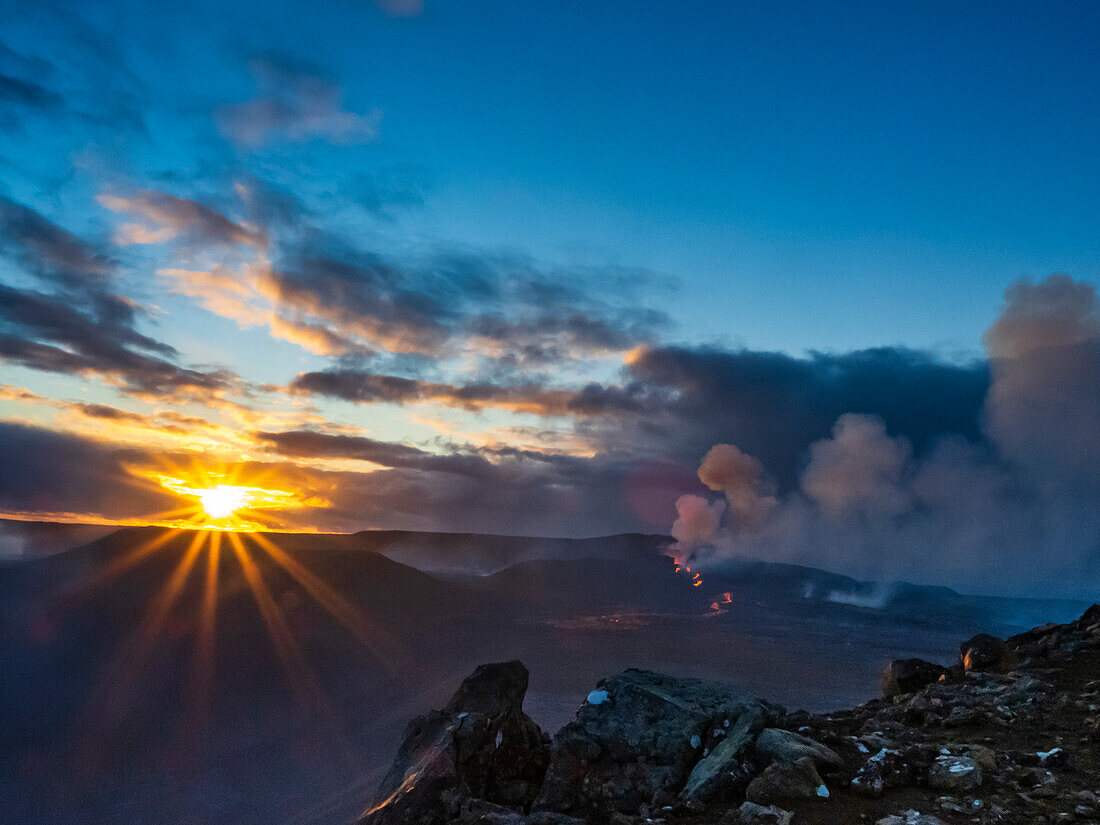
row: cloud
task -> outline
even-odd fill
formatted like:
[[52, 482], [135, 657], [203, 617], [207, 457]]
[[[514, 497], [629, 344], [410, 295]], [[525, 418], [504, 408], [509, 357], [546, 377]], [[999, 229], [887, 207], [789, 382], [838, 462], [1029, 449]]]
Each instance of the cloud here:
[[[879, 579], [895, 577], [950, 584], [971, 591], [1092, 594], [1100, 583], [1100, 449], [1100, 311], [1093, 286], [1054, 275], [1041, 282], [1020, 281], [1008, 289], [1004, 309], [985, 338], [992, 357], [992, 381], [985, 397], [981, 431], [974, 439], [946, 433], [931, 439], [918, 451], [909, 438], [892, 434], [881, 415], [847, 413], [839, 416], [829, 436], [808, 445], [796, 488], [781, 496], [767, 518], [755, 523], [731, 519], [719, 527], [699, 518], [701, 502], [685, 500], [676, 532], [687, 536], [683, 550], [711, 563], [733, 556], [751, 556], [810, 564]], [[727, 490], [705, 460], [699, 475], [713, 489]], [[733, 507], [742, 488], [726, 499]]]
[[288, 386], [291, 392], [329, 396], [356, 403], [435, 404], [475, 411], [486, 409], [501, 409], [544, 416], [588, 416], [611, 415], [640, 408], [640, 403], [628, 389], [591, 383], [579, 389], [546, 388], [536, 384], [510, 385], [479, 383], [464, 385], [431, 382], [363, 371], [347, 369], [300, 373]]
[[889, 437], [881, 418], [848, 413], [839, 418], [830, 437], [810, 445], [808, 463], [801, 476], [801, 486], [808, 498], [830, 513], [843, 514], [853, 510], [863, 510], [876, 514], [896, 515], [911, 505], [902, 483], [902, 473], [911, 457], [911, 449], [906, 439]]
[[219, 120], [224, 131], [234, 142], [247, 147], [255, 147], [268, 143], [281, 141], [300, 143], [315, 139], [321, 139], [341, 144], [358, 143], [376, 138], [381, 118], [380, 109], [364, 115], [349, 112], [343, 109], [343, 91], [338, 84], [315, 67], [296, 64], [285, 59], [267, 55], [252, 60], [249, 65], [258, 87], [258, 96], [250, 101], [223, 107], [219, 112]]
[[0, 101], [46, 111], [54, 110], [61, 105], [61, 97], [54, 92], [45, 88], [37, 83], [0, 73]]
[[115, 212], [123, 212], [142, 218], [148, 224], [124, 224], [116, 234], [116, 243], [124, 245], [134, 243], [161, 243], [186, 234], [205, 244], [246, 244], [263, 247], [265, 241], [262, 234], [233, 221], [217, 211], [195, 200], [178, 197], [162, 191], [143, 190], [127, 196], [101, 194], [97, 199], [100, 204]]
[[376, 0], [378, 7], [385, 13], [391, 16], [398, 17], [414, 17], [419, 15], [423, 12], [424, 4], [423, 0]]
[[139, 331], [136, 325], [141, 314], [136, 305], [113, 291], [116, 262], [104, 251], [82, 240], [24, 205], [0, 197], [0, 254], [52, 292], [0, 284], [0, 358], [32, 369], [71, 374], [96, 374], [129, 393], [151, 395], [206, 395], [233, 387], [236, 377], [224, 370], [197, 370], [178, 366], [174, 348]]
[[0, 420], [0, 452], [5, 458], [0, 464], [0, 512], [25, 514], [65, 514], [88, 515], [100, 518], [123, 518], [165, 511], [179, 505], [176, 500], [140, 484], [125, 468], [126, 462], [142, 456], [139, 452], [123, 450], [78, 436]]
[[882, 417], [889, 433], [905, 435], [920, 451], [945, 434], [954, 433], [971, 439], [979, 436], [982, 407], [990, 380], [986, 363], [950, 364], [929, 353], [894, 346], [838, 354], [813, 352], [804, 357], [749, 350], [731, 351], [708, 347], [644, 346], [628, 354], [625, 382], [644, 403], [643, 411], [611, 426], [590, 425], [586, 432], [609, 448], [649, 450], [682, 458], [703, 456], [715, 443], [732, 444], [760, 461], [781, 489], [796, 487], [806, 449], [813, 442], [827, 436], [838, 418], [849, 411]]

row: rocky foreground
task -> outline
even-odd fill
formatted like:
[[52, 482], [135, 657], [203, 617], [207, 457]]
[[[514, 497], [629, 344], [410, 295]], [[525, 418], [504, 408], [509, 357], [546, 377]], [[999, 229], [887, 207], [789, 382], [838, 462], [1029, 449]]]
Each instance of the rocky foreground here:
[[939, 823], [1100, 823], [1100, 605], [1093, 605], [1077, 622], [1039, 627], [1005, 640], [982, 634], [961, 644], [958, 662], [947, 666], [911, 659], [892, 662], [881, 676], [883, 697], [851, 710], [824, 715], [794, 712], [721, 684], [630, 669], [602, 681], [586, 698], [574, 720], [550, 739], [522, 710], [528, 672], [520, 662], [483, 665], [467, 678], [446, 707], [413, 720], [395, 762], [359, 825], [576, 825], [583, 822], [748, 825], [871, 823], [878, 825], [935, 825]]

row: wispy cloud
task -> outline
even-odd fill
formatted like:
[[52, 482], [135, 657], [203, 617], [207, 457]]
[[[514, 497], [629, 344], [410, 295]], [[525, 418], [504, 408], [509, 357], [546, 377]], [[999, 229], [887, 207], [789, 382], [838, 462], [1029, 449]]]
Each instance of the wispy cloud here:
[[271, 55], [265, 55], [252, 60], [249, 66], [257, 85], [257, 96], [251, 101], [221, 107], [218, 118], [227, 136], [242, 146], [255, 147], [268, 143], [282, 141], [297, 143], [319, 139], [341, 144], [357, 143], [376, 139], [382, 117], [381, 111], [376, 109], [364, 115], [344, 110], [344, 93], [340, 85], [317, 68]]

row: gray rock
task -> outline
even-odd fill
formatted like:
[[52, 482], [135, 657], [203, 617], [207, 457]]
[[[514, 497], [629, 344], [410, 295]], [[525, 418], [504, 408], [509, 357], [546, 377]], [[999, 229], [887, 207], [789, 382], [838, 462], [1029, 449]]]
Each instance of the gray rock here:
[[681, 800], [690, 807], [699, 808], [720, 799], [729, 798], [745, 788], [752, 777], [752, 766], [746, 762], [746, 757], [754, 738], [764, 725], [763, 714], [755, 708], [742, 714], [708, 755], [699, 761], [691, 771], [680, 795]]
[[842, 758], [831, 749], [805, 736], [778, 728], [767, 728], [762, 731], [754, 744], [754, 750], [763, 763], [770, 761], [792, 763], [803, 757], [810, 757], [819, 771], [828, 772], [839, 770], [845, 766]]
[[1011, 662], [1011, 657], [1009, 649], [1004, 640], [988, 634], [978, 634], [959, 645], [959, 662], [967, 672], [975, 671], [982, 672], [1003, 672], [1009, 669]]
[[875, 825], [945, 825], [942, 820], [932, 815], [924, 814], [914, 810], [908, 810], [904, 814], [887, 816], [877, 821]]
[[804, 757], [793, 763], [773, 763], [751, 782], [746, 790], [746, 797], [749, 801], [762, 805], [767, 805], [784, 799], [799, 798], [828, 797], [830, 793], [817, 771], [811, 758]]
[[947, 676], [949, 672], [945, 667], [916, 658], [894, 660], [884, 668], [880, 677], [880, 685], [883, 697], [890, 697], [912, 693]]
[[935, 748], [919, 745], [900, 748], [882, 748], [868, 758], [852, 780], [850, 786], [851, 790], [858, 795], [873, 798], [880, 797], [887, 789], [916, 785], [926, 774], [936, 755]]
[[743, 825], [790, 825], [793, 815], [792, 813], [776, 806], [762, 806], [746, 800], [739, 809], [739, 819], [735, 820]]
[[384, 778], [372, 804], [359, 820], [360, 825], [393, 825], [415, 821], [421, 825], [435, 825], [457, 819], [463, 806], [469, 807], [472, 799], [491, 805], [477, 816], [508, 816], [491, 806], [527, 808], [534, 799], [549, 759], [549, 741], [535, 723], [522, 712], [522, 701], [527, 688], [528, 672], [519, 661], [482, 665], [466, 679], [442, 711], [433, 711], [410, 722], [394, 763]]
[[981, 768], [976, 760], [968, 756], [942, 755], [936, 758], [929, 769], [928, 776], [929, 785], [936, 789], [954, 793], [962, 793], [980, 787], [983, 781], [983, 776]]
[[583, 703], [574, 721], [562, 728], [553, 739], [549, 767], [534, 808], [593, 818], [607, 817], [614, 811], [633, 814], [659, 794], [676, 794], [683, 788], [695, 764], [729, 737], [727, 731], [740, 730], [742, 716], [760, 717], [763, 724], [775, 724], [784, 717], [784, 710], [729, 686], [697, 679], [679, 679], [645, 671], [629, 670], [598, 683], [599, 704]]

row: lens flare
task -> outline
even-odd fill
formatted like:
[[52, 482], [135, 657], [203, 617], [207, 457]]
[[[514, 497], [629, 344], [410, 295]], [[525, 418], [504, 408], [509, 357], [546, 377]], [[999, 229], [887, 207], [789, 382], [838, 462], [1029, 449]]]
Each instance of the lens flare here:
[[246, 505], [249, 497], [249, 490], [243, 487], [227, 485], [219, 485], [208, 489], [196, 491], [196, 495], [206, 515], [213, 520], [219, 520], [227, 518]]

